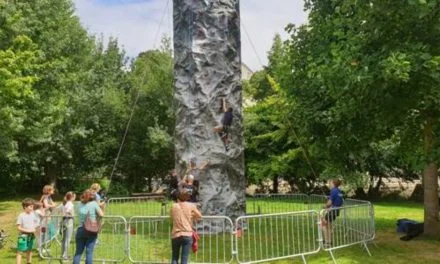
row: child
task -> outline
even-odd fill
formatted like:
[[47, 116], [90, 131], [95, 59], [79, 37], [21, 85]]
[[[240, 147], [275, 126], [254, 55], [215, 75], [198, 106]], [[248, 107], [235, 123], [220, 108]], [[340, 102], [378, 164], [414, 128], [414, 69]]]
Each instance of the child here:
[[104, 189], [100, 189], [100, 192], [99, 190], [98, 194], [100, 198], [100, 201], [106, 202], [107, 200], [107, 191]]
[[326, 201], [325, 208], [328, 210], [321, 221], [323, 231], [324, 235], [324, 247], [331, 247], [331, 237], [332, 223], [339, 215], [339, 209], [337, 209], [343, 205], [343, 195], [339, 188], [342, 182], [338, 179], [334, 179], [329, 181], [330, 195], [327, 202]]
[[63, 207], [63, 230], [62, 253], [62, 258], [64, 259], [68, 259], [68, 251], [70, 242], [72, 238], [74, 227], [74, 206], [73, 202], [75, 201], [76, 197], [75, 193], [71, 192], [67, 192], [64, 198]]
[[229, 129], [232, 124], [233, 118], [233, 110], [231, 107], [227, 107], [225, 98], [223, 98], [222, 101], [222, 109], [224, 113], [224, 114], [221, 121], [222, 124], [220, 126], [216, 126], [214, 129], [219, 135], [224, 143], [225, 149], [227, 152], [229, 149], [229, 141], [228, 137], [229, 133]]
[[45, 215], [46, 215], [52, 212], [53, 208], [57, 207], [56, 206], [56, 203], [54, 203], [51, 196], [54, 194], [54, 189], [52, 185], [45, 185], [43, 188], [43, 194], [40, 200], [40, 204], [41, 202], [45, 213]]
[[36, 202], [35, 204], [34, 202], [34, 213], [37, 219], [38, 219], [38, 223], [36, 227], [36, 230], [35, 235], [37, 239], [37, 246], [40, 250], [41, 242], [41, 236], [40, 229], [43, 223], [45, 216], [44, 210], [42, 209], [42, 205], [40, 202]]
[[182, 190], [182, 189], [186, 191], [190, 197], [188, 200], [189, 202], [193, 203], [197, 203], [197, 187], [194, 183], [194, 176], [190, 174], [191, 175], [185, 176], [180, 185], [180, 189]]
[[17, 243], [16, 263], [21, 264], [22, 254], [24, 252], [26, 252], [27, 262], [29, 264], [32, 260], [32, 251], [33, 245], [35, 238], [35, 234], [37, 226], [39, 221], [35, 214], [34, 215], [33, 209], [35, 202], [33, 199], [27, 198], [22, 201], [22, 206], [24, 210], [18, 217], [17, 222], [17, 228], [19, 232], [19, 235]]
[[98, 204], [101, 208], [104, 208], [105, 202], [106, 201], [102, 201], [101, 196], [99, 194], [101, 187], [99, 183], [93, 183], [90, 188], [90, 190], [94, 193], [95, 197], [95, 199]]

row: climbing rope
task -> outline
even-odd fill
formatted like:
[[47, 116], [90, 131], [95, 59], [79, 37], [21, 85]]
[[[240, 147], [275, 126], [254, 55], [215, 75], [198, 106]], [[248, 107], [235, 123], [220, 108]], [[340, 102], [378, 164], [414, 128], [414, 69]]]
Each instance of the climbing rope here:
[[169, 9], [168, 10], [170, 0], [167, 0], [165, 7], [162, 14], [158, 28], [155, 35], [153, 49], [157, 48], [156, 47], [157, 42], [159, 37], [160, 31], [161, 28], [166, 14]]
[[[318, 178], [315, 170], [314, 169], [309, 157], [307, 149], [305, 148], [300, 139], [294, 127], [290, 126], [291, 129], [298, 144], [302, 150], [304, 156], [307, 163], [315, 178]], [[260, 65], [263, 70], [264, 66], [261, 59], [249, 34], [247, 30], [243, 21], [241, 19], [241, 23], [246, 36]], [[282, 91], [279, 83], [269, 74], [267, 74], [266, 77], [270, 85], [274, 91], [278, 92]], [[290, 124], [290, 122], [287, 118], [285, 115], [284, 120]]]
[[[140, 96], [140, 91], [138, 91], [134, 102], [132, 106], [132, 107], [129, 119], [126, 125], [125, 131], [120, 145], [119, 148], [115, 161], [113, 165], [112, 171], [110, 175], [109, 183], [107, 192], [109, 192], [113, 176], [115, 172], [123, 147], [125, 143], [126, 138], [132, 119], [134, 115], [135, 110], [135, 106], [136, 106]], [[141, 83], [144, 84], [145, 74]]]
[[[131, 110], [130, 116], [125, 128], [124, 134], [119, 147], [117, 155], [115, 159], [109, 179], [109, 183], [108, 187], [107, 192], [110, 192], [111, 183], [117, 167], [126, 139], [134, 114], [136, 106], [140, 97], [141, 92], [142, 91], [138, 90], [134, 101], [132, 105]], [[165, 15], [168, 9], [170, 0], [167, 0], [165, 8], [164, 8], [158, 28], [156, 32], [156, 35], [154, 40], [153, 47], [155, 49], [158, 40], [158, 36], [160, 32], [160, 30], [162, 26]], [[146, 75], [148, 67], [146, 67], [140, 83], [140, 87], [144, 86], [146, 78]]]

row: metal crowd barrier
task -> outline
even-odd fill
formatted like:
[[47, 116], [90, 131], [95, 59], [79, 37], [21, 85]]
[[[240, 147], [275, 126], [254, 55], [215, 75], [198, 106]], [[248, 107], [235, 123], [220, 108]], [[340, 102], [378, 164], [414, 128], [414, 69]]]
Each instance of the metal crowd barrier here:
[[[334, 250], [359, 244], [363, 246], [370, 257], [371, 254], [368, 248], [367, 243], [375, 239], [374, 213], [372, 205], [369, 202], [365, 203], [361, 203], [354, 205], [349, 205], [338, 208], [334, 208], [326, 210], [322, 210], [320, 214], [325, 217], [327, 215], [335, 215], [336, 219], [332, 222], [327, 224], [330, 231], [328, 236], [330, 236], [328, 241], [323, 245], [323, 249], [329, 253], [334, 263], [337, 263], [333, 253]], [[323, 233], [326, 230], [323, 228]]]
[[153, 216], [163, 216], [169, 214], [169, 206], [170, 202], [163, 196], [145, 196], [143, 197], [123, 197], [111, 198], [107, 201], [105, 210], [106, 214], [113, 215], [120, 215], [126, 217], [127, 219], [134, 215]]
[[304, 211], [300, 212], [284, 213], [261, 215], [256, 215], [239, 217], [236, 221], [237, 232], [236, 241], [237, 259], [239, 263], [255, 263], [272, 261], [289, 258], [300, 257], [306, 262], [305, 256], [316, 253], [320, 251], [320, 232], [318, 232], [318, 213], [315, 211]]
[[[171, 254], [171, 221], [169, 216], [134, 216], [129, 219], [128, 224], [130, 232], [129, 238], [128, 257], [131, 263], [169, 263]], [[199, 248], [196, 254], [191, 253], [190, 258], [191, 263], [230, 263], [233, 259], [233, 226], [232, 222], [228, 217], [222, 216], [207, 216], [198, 221], [195, 227], [200, 237], [198, 244]]]
[[327, 201], [328, 196], [322, 195], [313, 194], [309, 195], [309, 210], [316, 210], [320, 211], [322, 209], [324, 205]]
[[258, 194], [253, 196], [246, 199], [247, 214], [267, 214], [287, 212], [301, 211], [308, 210], [309, 197], [305, 194]]
[[[63, 216], [57, 215], [51, 215], [43, 218], [42, 224], [37, 233], [37, 245], [40, 257], [47, 260], [54, 261], [72, 261], [75, 251], [75, 236], [78, 225], [78, 219], [74, 218], [73, 232], [70, 243], [68, 243], [67, 254], [63, 257], [63, 246], [66, 233]], [[109, 263], [120, 263], [124, 261], [126, 257], [127, 240], [126, 230], [127, 232], [127, 223], [124, 217], [120, 216], [106, 216], [101, 219], [101, 227], [94, 250], [94, 262]], [[83, 254], [83, 259], [85, 256], [85, 251]]]
[[[306, 255], [311, 255], [323, 250], [328, 252], [335, 264], [334, 250], [354, 245], [362, 245], [371, 256], [366, 243], [375, 239], [374, 211], [371, 202], [352, 199], [346, 199], [342, 208], [321, 210], [327, 198], [323, 195], [288, 194], [290, 195], [258, 195], [247, 200], [247, 215], [239, 217], [233, 221], [227, 216], [205, 216], [195, 226], [200, 236], [198, 253], [190, 255], [191, 263], [258, 263], [298, 257], [306, 264]], [[171, 255], [171, 221], [169, 215], [170, 202], [151, 196], [149, 197], [130, 197], [109, 199], [94, 254], [94, 261], [104, 263], [169, 263]], [[64, 233], [62, 216], [52, 215], [44, 218], [39, 235], [39, 251], [41, 258], [49, 260], [62, 260], [62, 244]], [[327, 225], [330, 232], [329, 237], [324, 234], [326, 217], [329, 214], [336, 214], [334, 221]], [[69, 249], [69, 260], [74, 254], [75, 244], [71, 243]], [[122, 216], [107, 216], [116, 213]], [[75, 232], [78, 224], [75, 218]]]

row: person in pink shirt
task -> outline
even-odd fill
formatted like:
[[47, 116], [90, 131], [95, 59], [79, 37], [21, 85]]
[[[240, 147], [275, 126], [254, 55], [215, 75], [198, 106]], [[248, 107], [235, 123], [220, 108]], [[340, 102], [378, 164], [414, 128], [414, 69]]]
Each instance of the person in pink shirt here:
[[192, 244], [193, 222], [201, 218], [202, 216], [199, 210], [197, 209], [195, 204], [188, 202], [190, 198], [190, 194], [184, 189], [179, 189], [177, 196], [177, 202], [173, 204], [171, 209], [172, 231], [172, 264], [179, 264], [179, 257], [181, 254], [181, 264], [187, 264], [189, 260], [189, 256], [190, 250]]

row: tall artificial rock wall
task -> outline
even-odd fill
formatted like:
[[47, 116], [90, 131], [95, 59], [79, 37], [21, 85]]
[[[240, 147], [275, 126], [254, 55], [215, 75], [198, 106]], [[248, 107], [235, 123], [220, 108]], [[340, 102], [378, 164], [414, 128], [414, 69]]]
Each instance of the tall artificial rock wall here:
[[[174, 0], [173, 14], [174, 18], [174, 54], [175, 94], [174, 99], [176, 114], [176, 130], [175, 135], [176, 157], [176, 168], [182, 173], [190, 159], [195, 159], [199, 167], [206, 161], [210, 164], [202, 170], [195, 171], [194, 175], [199, 182], [200, 201], [203, 215], [226, 215], [234, 218], [245, 213], [245, 190], [246, 182], [244, 174], [244, 150], [242, 109], [240, 21], [239, 8], [239, 0]], [[228, 106], [233, 108], [233, 121], [229, 133], [229, 151], [226, 150], [221, 138], [218, 133], [214, 132], [214, 127], [220, 124], [223, 114], [221, 107], [222, 98], [225, 98]]]

